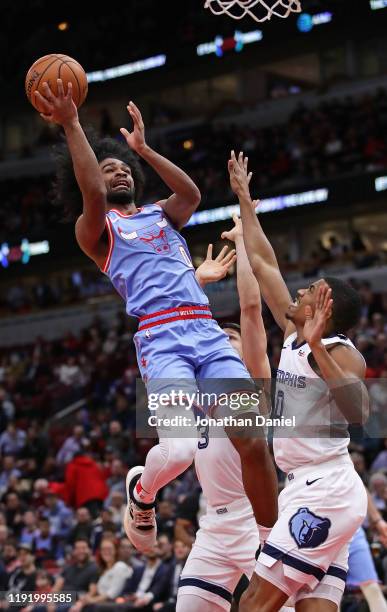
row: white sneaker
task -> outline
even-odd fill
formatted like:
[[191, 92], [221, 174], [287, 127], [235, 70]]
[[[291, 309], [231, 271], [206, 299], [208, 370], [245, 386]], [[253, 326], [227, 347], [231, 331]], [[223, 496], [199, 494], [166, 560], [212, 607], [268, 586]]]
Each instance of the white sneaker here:
[[128, 538], [133, 545], [139, 552], [144, 553], [151, 551], [156, 544], [157, 527], [155, 516], [155, 503], [149, 504], [140, 503], [135, 500], [133, 493], [136, 484], [144, 470], [144, 466], [137, 466], [129, 470], [126, 478], [127, 506], [124, 517], [124, 526], [125, 532]]

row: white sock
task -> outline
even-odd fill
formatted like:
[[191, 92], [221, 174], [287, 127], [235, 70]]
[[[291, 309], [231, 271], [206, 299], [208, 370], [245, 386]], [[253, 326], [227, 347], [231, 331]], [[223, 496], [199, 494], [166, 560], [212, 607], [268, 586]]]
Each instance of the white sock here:
[[146, 491], [142, 486], [141, 481], [141, 477], [137, 482], [134, 488], [133, 493], [134, 499], [138, 502], [142, 503], [149, 504], [153, 503], [155, 499], [154, 495], [151, 494]]

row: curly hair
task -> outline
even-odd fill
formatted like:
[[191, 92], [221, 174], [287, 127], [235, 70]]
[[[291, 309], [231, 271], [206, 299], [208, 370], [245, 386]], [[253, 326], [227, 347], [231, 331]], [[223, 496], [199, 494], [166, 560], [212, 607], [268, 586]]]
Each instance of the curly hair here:
[[[54, 181], [52, 192], [53, 203], [62, 209], [63, 213], [62, 217], [62, 221], [67, 222], [72, 222], [76, 220], [82, 212], [83, 206], [82, 195], [75, 176], [72, 159], [67, 144], [65, 143], [54, 147], [54, 156], [56, 164], [56, 177]], [[142, 194], [145, 181], [143, 173], [138, 159], [127, 145], [119, 142], [110, 137], [100, 138], [93, 129], [89, 128], [84, 130], [89, 143], [99, 163], [108, 158], [118, 159], [128, 165], [131, 169], [134, 182], [136, 199], [139, 200]]]

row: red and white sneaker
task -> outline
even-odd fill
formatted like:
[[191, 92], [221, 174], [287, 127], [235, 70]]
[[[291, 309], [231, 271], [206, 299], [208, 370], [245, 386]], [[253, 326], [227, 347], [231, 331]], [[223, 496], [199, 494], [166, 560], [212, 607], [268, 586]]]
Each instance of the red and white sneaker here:
[[144, 466], [137, 466], [129, 470], [126, 478], [127, 506], [124, 517], [124, 529], [127, 536], [130, 541], [137, 550], [142, 553], [150, 552], [156, 544], [157, 528], [155, 516], [155, 501], [151, 504], [147, 504], [139, 502], [134, 498], [133, 492], [136, 484], [144, 470]]

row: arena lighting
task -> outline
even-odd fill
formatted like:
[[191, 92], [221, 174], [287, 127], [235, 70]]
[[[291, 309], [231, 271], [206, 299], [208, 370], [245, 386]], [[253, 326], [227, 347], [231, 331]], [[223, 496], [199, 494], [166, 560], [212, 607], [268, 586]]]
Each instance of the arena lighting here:
[[47, 240], [33, 243], [29, 243], [28, 239], [23, 239], [20, 245], [9, 247], [8, 243], [4, 243], [0, 245], [0, 263], [3, 268], [7, 268], [10, 263], [20, 262], [24, 264], [27, 264], [32, 256], [47, 254], [50, 252], [50, 246]]
[[260, 29], [243, 33], [235, 30], [234, 36], [225, 39], [221, 36], [217, 36], [214, 41], [197, 45], [196, 52], [198, 56], [208, 55], [214, 53], [219, 57], [223, 56], [224, 52], [232, 50], [236, 52], [242, 51], [244, 45], [261, 41], [263, 37], [263, 33]]
[[375, 180], [375, 191], [379, 192], [386, 191], [387, 189], [387, 176], [380, 176], [382, 177], [377, 177]]
[[[264, 213], [282, 210], [293, 207], [308, 205], [318, 203], [327, 202], [329, 195], [329, 190], [325, 188], [320, 189], [264, 199], [261, 200], [259, 206], [259, 213]], [[193, 214], [186, 226], [200, 225], [230, 219], [234, 213], [239, 214], [239, 205], [233, 205], [225, 206], [212, 209], [199, 211]]]
[[377, 10], [387, 8], [387, 0], [370, 0], [370, 6], [371, 10]]
[[324, 12], [312, 15], [307, 13], [303, 13], [298, 17], [297, 22], [297, 26], [300, 31], [305, 33], [309, 32], [316, 26], [322, 25], [328, 23], [332, 21], [333, 15], [331, 12]]
[[166, 64], [166, 55], [161, 54], [159, 55], [150, 57], [145, 59], [106, 69], [92, 72], [86, 74], [89, 83], [96, 82], [101, 82], [136, 73], [160, 67]]
[[69, 28], [69, 23], [65, 21], [64, 22], [60, 22], [57, 26], [57, 29], [60, 31], [67, 31]]

